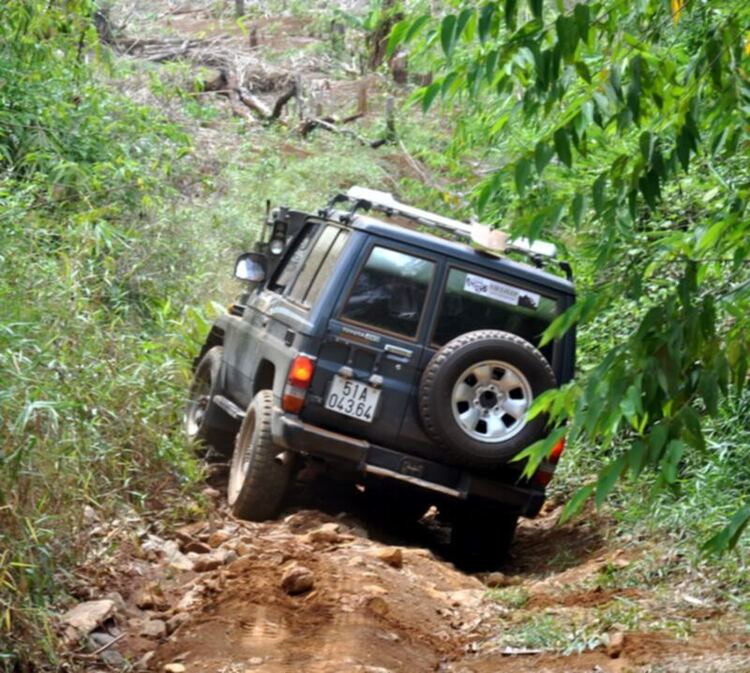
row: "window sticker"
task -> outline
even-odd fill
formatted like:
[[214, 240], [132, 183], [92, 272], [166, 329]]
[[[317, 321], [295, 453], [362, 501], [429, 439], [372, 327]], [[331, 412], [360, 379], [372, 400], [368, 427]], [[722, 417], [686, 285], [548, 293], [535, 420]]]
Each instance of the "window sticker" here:
[[526, 290], [511, 286], [479, 276], [467, 273], [464, 284], [464, 291], [474, 294], [487, 297], [493, 300], [516, 306], [532, 309], [537, 309], [540, 302], [540, 295]]

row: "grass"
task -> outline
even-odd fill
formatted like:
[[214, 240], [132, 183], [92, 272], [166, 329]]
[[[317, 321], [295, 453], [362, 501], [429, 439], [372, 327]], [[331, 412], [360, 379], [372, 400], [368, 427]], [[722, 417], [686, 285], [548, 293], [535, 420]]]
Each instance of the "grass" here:
[[689, 620], [652, 611], [640, 604], [624, 599], [616, 598], [608, 604], [594, 608], [561, 608], [520, 612], [501, 622], [499, 636], [491, 641], [490, 647], [552, 651], [567, 655], [579, 653], [606, 645], [611, 633], [618, 631], [632, 631], [667, 632], [677, 638], [688, 638], [693, 627]]

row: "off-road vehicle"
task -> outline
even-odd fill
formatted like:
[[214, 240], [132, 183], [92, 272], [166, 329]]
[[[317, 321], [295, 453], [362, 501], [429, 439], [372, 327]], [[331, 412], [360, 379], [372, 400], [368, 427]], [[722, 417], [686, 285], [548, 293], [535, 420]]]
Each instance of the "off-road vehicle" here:
[[198, 357], [184, 417], [188, 437], [232, 458], [227, 498], [237, 517], [259, 520], [275, 516], [298, 468], [312, 460], [348, 477], [402, 516], [420, 516], [431, 503], [453, 521], [453, 542], [503, 549], [512, 537], [518, 516], [533, 516], [539, 511], [563, 444], [558, 445], [531, 480], [521, 478], [522, 465], [510, 459], [547, 433], [544, 416], [526, 417], [532, 401], [544, 391], [571, 380], [574, 370], [575, 333], [541, 346], [541, 335], [552, 320], [575, 301], [569, 266], [554, 259], [555, 249], [550, 243], [509, 240], [481, 225], [469, 224], [401, 204], [389, 194], [355, 186], [315, 214], [280, 208], [267, 215], [267, 233], [256, 249], [237, 258], [235, 276], [248, 283], [246, 291], [214, 324]]

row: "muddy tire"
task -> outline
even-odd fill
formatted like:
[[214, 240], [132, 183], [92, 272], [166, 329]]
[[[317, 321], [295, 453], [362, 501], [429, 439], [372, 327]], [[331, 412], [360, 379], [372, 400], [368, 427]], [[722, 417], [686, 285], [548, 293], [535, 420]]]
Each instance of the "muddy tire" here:
[[490, 504], [483, 506], [472, 502], [461, 508], [454, 516], [452, 523], [450, 545], [453, 557], [466, 571], [479, 571], [496, 569], [506, 557], [511, 546], [516, 529], [519, 515], [515, 509]]
[[420, 415], [427, 434], [457, 462], [469, 465], [484, 466], [505, 462], [544, 435], [547, 418], [541, 415], [527, 422], [526, 413], [534, 398], [556, 385], [555, 375], [543, 354], [530, 343], [516, 335], [496, 330], [479, 330], [462, 335], [449, 342], [435, 354], [423, 373], [419, 393]]
[[188, 394], [188, 399], [183, 416], [183, 424], [185, 433], [189, 441], [198, 444], [203, 455], [209, 455], [212, 449], [223, 456], [230, 456], [234, 440], [234, 434], [226, 430], [210, 426], [207, 422], [212, 405], [213, 394], [217, 394], [224, 347], [216, 346], [206, 352], [199, 362], [195, 370]]
[[274, 444], [271, 432], [271, 422], [273, 407], [273, 395], [271, 391], [265, 390], [258, 393], [249, 406], [237, 436], [231, 464], [227, 495], [229, 503], [235, 516], [244, 520], [260, 521], [272, 518], [277, 514], [289, 486], [291, 469], [289, 465], [275, 459], [281, 450]]

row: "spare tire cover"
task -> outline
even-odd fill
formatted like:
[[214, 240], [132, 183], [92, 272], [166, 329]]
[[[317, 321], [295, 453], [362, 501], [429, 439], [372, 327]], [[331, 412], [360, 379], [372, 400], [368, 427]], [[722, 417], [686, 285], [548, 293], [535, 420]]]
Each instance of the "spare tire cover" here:
[[445, 345], [433, 356], [422, 376], [419, 393], [420, 414], [426, 433], [458, 462], [471, 465], [487, 465], [505, 462], [534, 442], [543, 437], [546, 431], [546, 417], [542, 414], [527, 422], [526, 416], [533, 400], [543, 392], [557, 385], [555, 375], [543, 354], [529, 342], [511, 333], [495, 330], [479, 330], [461, 335]]

